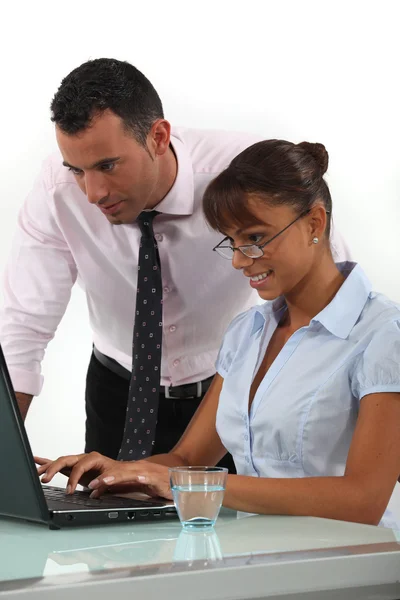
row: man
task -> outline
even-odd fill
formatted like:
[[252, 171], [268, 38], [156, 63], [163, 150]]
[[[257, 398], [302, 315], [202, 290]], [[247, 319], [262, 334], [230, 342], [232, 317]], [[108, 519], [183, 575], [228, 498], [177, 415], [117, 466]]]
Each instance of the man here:
[[[132, 65], [112, 59], [97, 59], [81, 65], [64, 79], [50, 106], [60, 153], [48, 159], [37, 182], [21, 210], [15, 242], [5, 277], [5, 303], [1, 318], [1, 339], [22, 415], [26, 415], [32, 397], [39, 394], [42, 386], [40, 366], [46, 347], [66, 309], [76, 279], [86, 292], [93, 335], [93, 352], [88, 370], [86, 393], [86, 452], [95, 450], [110, 457], [129, 461], [153, 453], [167, 452], [178, 441], [206, 391], [215, 372], [214, 364], [222, 336], [232, 318], [256, 302], [256, 295], [232, 266], [211, 251], [221, 238], [206, 226], [201, 209], [202, 195], [208, 183], [243, 149], [261, 138], [241, 135], [180, 129], [172, 131], [164, 116], [160, 98], [150, 82]], [[338, 236], [332, 241], [340, 261], [349, 256]]]

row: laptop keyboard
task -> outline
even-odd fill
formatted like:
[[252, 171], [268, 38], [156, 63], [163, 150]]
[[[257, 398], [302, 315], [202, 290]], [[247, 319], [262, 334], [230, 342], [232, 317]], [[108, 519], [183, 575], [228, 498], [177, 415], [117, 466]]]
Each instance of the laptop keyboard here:
[[59, 502], [83, 506], [87, 508], [100, 508], [103, 506], [111, 508], [127, 508], [125, 507], [138, 504], [143, 506], [143, 502], [138, 502], [125, 498], [120, 498], [110, 495], [98, 499], [90, 498], [88, 492], [78, 491], [75, 492], [71, 495], [67, 495], [64, 490], [47, 486], [42, 487], [46, 500], [52, 503]]

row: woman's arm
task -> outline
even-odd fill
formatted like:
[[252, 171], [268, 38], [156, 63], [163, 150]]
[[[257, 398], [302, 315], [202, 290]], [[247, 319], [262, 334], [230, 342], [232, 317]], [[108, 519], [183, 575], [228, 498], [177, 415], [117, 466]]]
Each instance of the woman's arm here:
[[366, 396], [361, 400], [360, 410], [347, 461], [344, 475], [340, 477], [321, 477], [294, 479], [271, 479], [229, 475], [224, 501], [224, 506], [237, 510], [256, 513], [313, 516], [372, 524], [378, 524], [388, 504], [400, 471], [400, 393], [380, 393]]
[[216, 465], [223, 457], [227, 452], [223, 446], [216, 430], [216, 417], [219, 399], [223, 383], [223, 378], [217, 373], [203, 400], [178, 443], [169, 453], [156, 455], [145, 459], [148, 462], [153, 462], [169, 466], [202, 465]]
[[178, 444], [167, 454], [155, 455], [145, 460], [128, 462], [116, 461], [97, 453], [63, 456], [54, 461], [38, 457], [34, 457], [38, 465], [38, 474], [42, 476], [42, 483], [49, 483], [57, 472], [62, 472], [69, 477], [67, 488], [68, 493], [73, 493], [78, 483], [87, 486], [94, 478], [95, 482], [91, 487], [96, 490], [98, 495], [110, 487], [112, 492], [119, 486], [124, 485], [133, 488], [147, 484], [150, 478], [152, 482], [160, 480], [161, 489], [155, 488], [151, 492], [165, 493], [168, 486], [168, 469], [159, 467], [194, 465], [215, 465], [226, 453], [216, 430], [216, 416], [223, 379], [217, 374], [199, 407]]

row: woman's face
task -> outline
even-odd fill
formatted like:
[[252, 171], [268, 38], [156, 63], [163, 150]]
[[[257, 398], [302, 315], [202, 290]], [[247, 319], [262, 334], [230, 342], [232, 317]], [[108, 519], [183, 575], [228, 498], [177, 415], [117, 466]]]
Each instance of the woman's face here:
[[[318, 230], [318, 222], [321, 229], [321, 216], [324, 212], [323, 207], [317, 206], [298, 220], [269, 244], [263, 248], [264, 255], [255, 259], [250, 258], [244, 255], [238, 250], [234, 252], [232, 263], [235, 269], [241, 269], [244, 275], [249, 279], [249, 283], [259, 294], [263, 300], [272, 300], [281, 295], [287, 296], [303, 288], [316, 260], [316, 246], [312, 241], [315, 236], [322, 235]], [[299, 216], [300, 212], [292, 207], [285, 205], [275, 206], [253, 196], [249, 201], [249, 207], [254, 217], [254, 225], [241, 226], [236, 224], [224, 231], [233, 247], [253, 244], [261, 245], [275, 236]]]

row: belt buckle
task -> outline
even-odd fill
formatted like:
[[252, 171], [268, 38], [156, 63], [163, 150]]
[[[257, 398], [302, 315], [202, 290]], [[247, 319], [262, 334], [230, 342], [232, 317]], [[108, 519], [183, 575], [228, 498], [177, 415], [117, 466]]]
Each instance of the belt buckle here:
[[173, 399], [174, 397], [170, 395], [169, 391], [172, 386], [163, 386], [164, 388], [164, 392], [165, 398], [169, 399]]
[[[196, 396], [192, 396], [185, 398], [187, 399], [200, 398], [202, 394], [202, 382], [200, 382], [202, 381], [196, 382]], [[171, 385], [169, 386], [163, 386], [164, 388], [164, 394], [166, 399], [180, 399], [178, 398], [170, 395], [170, 390], [172, 387]]]

